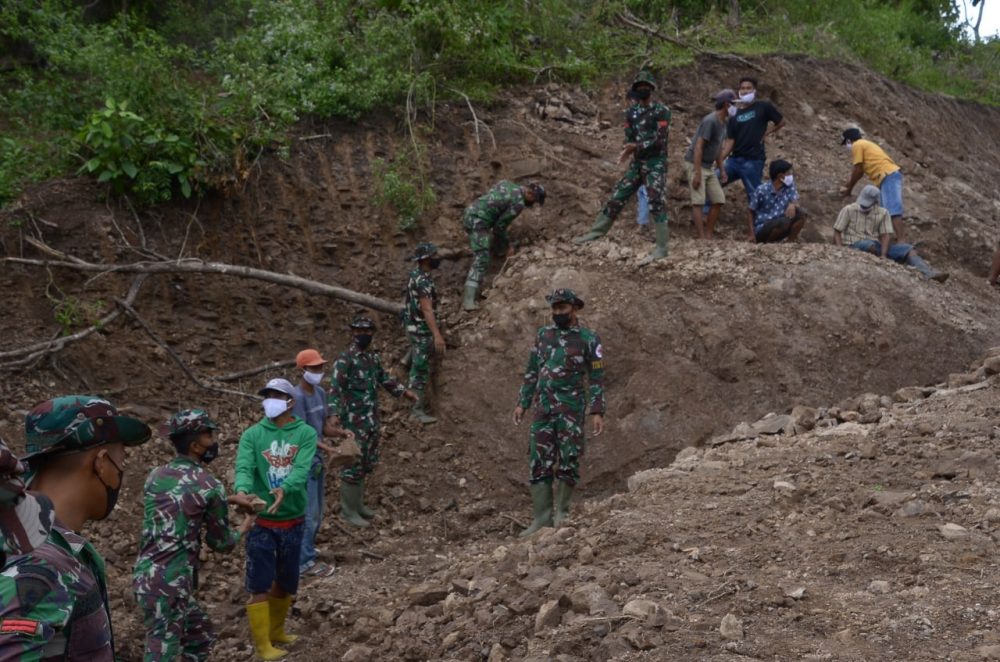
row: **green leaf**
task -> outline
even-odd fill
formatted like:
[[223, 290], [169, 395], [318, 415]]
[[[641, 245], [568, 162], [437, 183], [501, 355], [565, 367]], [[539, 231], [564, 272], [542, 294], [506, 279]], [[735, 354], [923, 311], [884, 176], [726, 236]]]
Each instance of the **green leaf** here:
[[173, 162], [165, 162], [164, 166], [168, 172], [172, 175], [176, 175], [184, 170], [183, 166], [177, 163]]
[[96, 170], [101, 166], [101, 158], [96, 157], [89, 160], [85, 163], [83, 167], [87, 172], [92, 173]]
[[108, 181], [114, 177], [115, 173], [111, 170], [104, 170], [98, 178], [98, 183], [103, 183]]
[[181, 191], [185, 198], [189, 198], [192, 192], [190, 184], [187, 177], [180, 177], [180, 183]]
[[138, 173], [138, 169], [135, 164], [127, 160], [122, 162], [122, 168], [127, 175], [131, 178], [134, 179]]
[[100, 127], [103, 134], [107, 139], [111, 139], [113, 136], [113, 130], [109, 123], [102, 123]]

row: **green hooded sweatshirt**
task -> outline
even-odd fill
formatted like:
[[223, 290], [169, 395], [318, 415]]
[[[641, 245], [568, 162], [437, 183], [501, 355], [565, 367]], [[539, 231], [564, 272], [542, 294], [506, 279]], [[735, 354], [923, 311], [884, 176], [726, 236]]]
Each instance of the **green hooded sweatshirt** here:
[[285, 521], [303, 517], [306, 510], [306, 485], [313, 457], [317, 447], [317, 434], [311, 426], [297, 418], [279, 429], [271, 419], [264, 418], [244, 432], [240, 440], [236, 461], [235, 491], [251, 493], [266, 501], [269, 507], [275, 500], [270, 491], [280, 486], [284, 492], [284, 500], [274, 514], [261, 513], [261, 518], [276, 521]]

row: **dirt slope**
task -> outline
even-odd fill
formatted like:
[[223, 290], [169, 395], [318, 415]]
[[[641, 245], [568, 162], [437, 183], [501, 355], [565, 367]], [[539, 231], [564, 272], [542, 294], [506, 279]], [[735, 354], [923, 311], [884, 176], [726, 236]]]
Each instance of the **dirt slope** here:
[[[786, 412], [795, 404], [834, 403], [860, 392], [889, 393], [904, 385], [936, 383], [999, 341], [995, 320], [996, 295], [981, 283], [1000, 224], [1000, 205], [993, 186], [1000, 115], [992, 109], [920, 93], [856, 68], [795, 58], [760, 59], [763, 95], [775, 99], [790, 124], [767, 149], [796, 163], [798, 184], [817, 222], [800, 246], [759, 247], [741, 243], [743, 193], [731, 186], [721, 242], [694, 242], [679, 173], [685, 142], [707, 109], [705, 98], [735, 75], [714, 62], [664, 73], [663, 96], [674, 111], [670, 156], [672, 257], [655, 268], [640, 270], [635, 262], [649, 247], [634, 235], [628, 207], [608, 240], [577, 248], [565, 240], [587, 227], [620, 170], [612, 162], [621, 141], [618, 110], [623, 83], [589, 91], [554, 85], [524, 91], [477, 114], [492, 128], [476, 138], [466, 107], [438, 107], [430, 149], [439, 204], [420, 237], [400, 232], [389, 212], [371, 204], [371, 162], [402, 149], [401, 127], [385, 124], [303, 126], [303, 135], [331, 137], [295, 142], [289, 161], [264, 156], [243, 190], [194, 204], [146, 211], [139, 217], [149, 248], [170, 256], [194, 256], [294, 273], [397, 299], [412, 246], [425, 237], [458, 249], [465, 244], [458, 220], [463, 207], [499, 177], [538, 178], [551, 192], [545, 208], [526, 212], [513, 227], [520, 251], [497, 277], [481, 313], [471, 317], [456, 312], [467, 261], [448, 261], [437, 276], [449, 344], [437, 390], [441, 423], [423, 431], [410, 426], [398, 404], [387, 402], [386, 454], [372, 489], [386, 514], [378, 528], [349, 538], [329, 523], [320, 541], [345, 567], [333, 584], [311, 592], [298, 625], [314, 627], [337, 655], [355, 641], [395, 658], [409, 642], [412, 659], [477, 656], [471, 632], [433, 627], [417, 637], [393, 602], [406, 585], [509, 544], [528, 503], [524, 491], [526, 432], [507, 423], [533, 328], [547, 320], [542, 295], [557, 284], [578, 287], [588, 301], [583, 320], [600, 331], [609, 353], [610, 430], [587, 450], [581, 498], [606, 497], [636, 471], [670, 464], [677, 451], [771, 411]], [[331, 356], [342, 347], [352, 307], [269, 285], [201, 277], [157, 277], [146, 283], [136, 307], [199, 375], [208, 377], [288, 357], [309, 344]], [[0, 434], [18, 443], [24, 408], [59, 391], [100, 391], [154, 423], [181, 405], [204, 404], [217, 413], [230, 443], [258, 416], [253, 402], [197, 390], [138, 326], [120, 322], [58, 356], [4, 382], [4, 394], [14, 408], [0, 424]], [[904, 166], [912, 236], [930, 262], [954, 273], [943, 287], [899, 267], [821, 243], [843, 201], [834, 193], [850, 167], [838, 138], [842, 126], [857, 121]], [[22, 238], [28, 232], [88, 260], [138, 260], [139, 228], [128, 210], [103, 204], [89, 182], [69, 179], [37, 187], [0, 224], [2, 253], [34, 255]], [[9, 294], [7, 314], [0, 318], [3, 350], [48, 338], [60, 329], [47, 293], [109, 308], [129, 282], [114, 274], [93, 280], [57, 270], [51, 275], [5, 265], [0, 282]], [[129, 462], [126, 491], [115, 517], [93, 529], [102, 550], [108, 553], [125, 659], [137, 659], [140, 644], [127, 586], [140, 513], [141, 485], [146, 469], [168, 456], [161, 444], [141, 450]], [[241, 558], [208, 560], [203, 596], [226, 623], [220, 659], [242, 659]], [[394, 321], [383, 315], [379, 344], [389, 365], [401, 355], [404, 343]], [[505, 654], [526, 655], [519, 624], [504, 641]], [[213, 467], [225, 475], [235, 453], [231, 443]], [[431, 647], [453, 631], [459, 648]], [[234, 384], [253, 391], [264, 376]], [[360, 556], [361, 547], [386, 561]], [[651, 550], [663, 543], [649, 533]]]

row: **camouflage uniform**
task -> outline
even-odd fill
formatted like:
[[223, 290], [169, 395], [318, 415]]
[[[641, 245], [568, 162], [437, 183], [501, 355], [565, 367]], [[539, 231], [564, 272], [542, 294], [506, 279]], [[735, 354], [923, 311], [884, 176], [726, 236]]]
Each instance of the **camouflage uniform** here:
[[530, 355], [519, 397], [519, 407], [528, 409], [537, 396], [537, 402], [531, 427], [529, 455], [531, 483], [550, 482], [553, 477], [574, 486], [579, 480], [579, 458], [584, 454], [584, 425], [586, 401], [585, 379], [589, 376], [589, 410], [591, 414], [603, 414], [605, 410], [603, 387], [603, 348], [596, 332], [579, 326], [563, 329], [550, 325], [539, 329], [535, 345]]
[[467, 277], [466, 285], [479, 287], [487, 272], [491, 261], [491, 249], [496, 256], [505, 255], [509, 245], [507, 229], [526, 206], [521, 186], [508, 180], [500, 182], [466, 209], [463, 216], [463, 226], [468, 234], [471, 248], [473, 252], [473, 262]]
[[430, 372], [430, 362], [434, 347], [432, 334], [420, 307], [420, 298], [429, 298], [436, 313], [438, 300], [436, 288], [430, 274], [418, 267], [410, 272], [406, 291], [403, 316], [406, 334], [410, 344], [410, 357], [409, 388], [422, 392], [426, 387]]
[[230, 527], [225, 489], [215, 476], [192, 458], [179, 455], [167, 464], [152, 471], [145, 482], [144, 515], [139, 552], [133, 571], [133, 590], [142, 612], [147, 635], [145, 660], [175, 660], [179, 654], [186, 660], [206, 660], [215, 637], [208, 617], [192, 596], [198, 585], [198, 568], [202, 529], [209, 547], [218, 552], [228, 552], [234, 549], [242, 536]]
[[4, 441], [0, 438], [0, 566], [4, 565], [7, 554], [21, 554], [29, 552], [45, 542], [52, 525], [53, 511], [51, 502], [45, 495], [26, 493], [22, 476], [27, 470], [26, 465], [15, 457]]
[[397, 398], [402, 395], [407, 389], [383, 369], [378, 352], [370, 350], [361, 350], [354, 345], [349, 349], [341, 353], [333, 365], [330, 394], [330, 407], [337, 414], [343, 427], [353, 433], [362, 454], [354, 464], [340, 472], [342, 481], [358, 485], [372, 472], [378, 461], [379, 430], [380, 426], [377, 390], [379, 384]]
[[637, 145], [629, 168], [615, 186], [611, 197], [602, 210], [602, 214], [613, 220], [621, 211], [624, 205], [641, 185], [645, 185], [647, 193], [650, 213], [655, 223], [666, 223], [668, 218], [665, 207], [668, 134], [671, 112], [664, 104], [652, 103], [648, 107], [637, 103], [625, 111], [625, 141]]

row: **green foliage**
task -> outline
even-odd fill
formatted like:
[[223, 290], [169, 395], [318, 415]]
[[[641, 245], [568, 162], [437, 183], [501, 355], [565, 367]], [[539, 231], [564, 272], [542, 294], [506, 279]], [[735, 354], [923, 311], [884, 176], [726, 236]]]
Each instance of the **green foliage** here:
[[60, 333], [64, 336], [72, 334], [78, 327], [92, 324], [100, 316], [104, 303], [99, 300], [90, 304], [72, 296], [66, 296], [53, 302], [53, 312], [55, 320], [60, 325]]
[[437, 201], [433, 190], [424, 178], [420, 166], [421, 160], [419, 154], [415, 155], [410, 151], [391, 160], [377, 159], [371, 164], [375, 183], [375, 194], [374, 199], [377, 204], [391, 208], [397, 216], [400, 229], [407, 230], [414, 228], [424, 213]]

